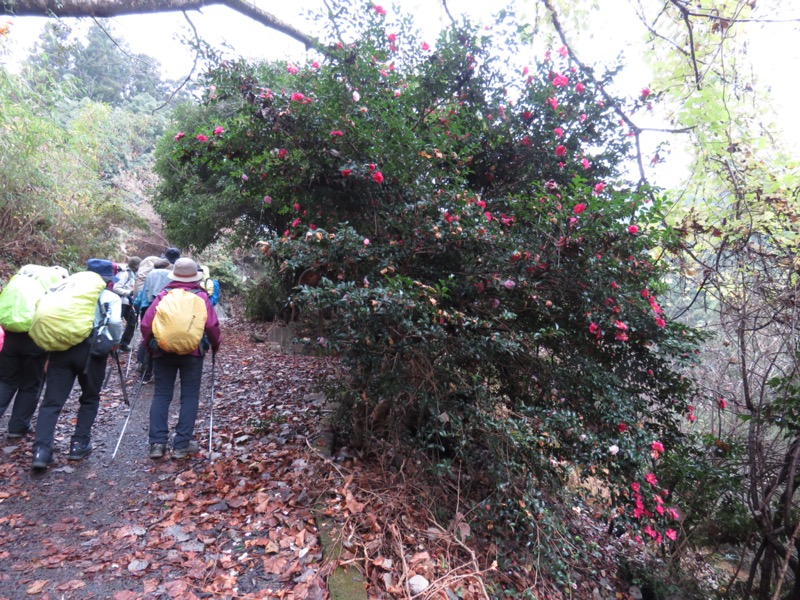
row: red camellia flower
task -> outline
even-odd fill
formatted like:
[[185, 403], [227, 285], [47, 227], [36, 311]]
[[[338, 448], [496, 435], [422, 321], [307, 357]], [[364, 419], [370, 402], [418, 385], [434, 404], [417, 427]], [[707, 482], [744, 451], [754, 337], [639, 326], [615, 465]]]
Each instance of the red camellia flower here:
[[185, 135], [184, 133], [179, 131], [174, 137], [174, 141], [178, 141], [184, 137], [185, 137]]
[[392, 33], [388, 34], [387, 38], [389, 42], [394, 43], [396, 42], [396, 35], [395, 33]]
[[344, 177], [348, 177], [352, 172], [352, 170], [350, 169], [343, 169], [341, 172], [342, 176]]
[[567, 77], [561, 74], [556, 74], [552, 81], [553, 85], [557, 87], [562, 87], [567, 86], [569, 82]]
[[648, 88], [646, 87], [641, 90], [641, 97], [642, 99], [646, 99], [651, 94], [651, 90]]
[[384, 179], [384, 178], [383, 174], [379, 171], [375, 171], [372, 175], [373, 180], [377, 183], [379, 184], [383, 183]]
[[719, 398], [718, 403], [718, 405], [719, 409], [724, 410], [727, 406], [727, 401], [724, 399], [726, 398]]
[[334, 130], [330, 132], [330, 135], [333, 137], [339, 137], [343, 136], [343, 132], [339, 130]]
[[595, 185], [593, 189], [593, 193], [597, 195], [603, 192], [606, 185], [605, 183], [600, 182]]
[[575, 91], [578, 93], [582, 93], [585, 89], [585, 85], [579, 82], [575, 86]]
[[290, 99], [291, 101], [302, 102], [305, 100], [305, 96], [301, 93], [299, 92], [295, 92], [291, 95]]
[[555, 152], [556, 156], [561, 157], [565, 156], [567, 151], [566, 147], [563, 145], [558, 145], [555, 150]]
[[599, 332], [600, 328], [599, 327], [596, 323], [592, 322], [589, 326], [589, 331], [591, 334], [595, 334]]
[[580, 203], [575, 205], [573, 209], [573, 213], [577, 215], [585, 211], [587, 207], [587, 205], [583, 203]]
[[664, 319], [660, 317], [657, 317], [655, 320], [656, 325], [661, 328], [665, 327], [666, 323]]
[[196, 139], [201, 142], [206, 142], [208, 141], [208, 137], [202, 134], [200, 134], [196, 136]]
[[554, 129], [554, 133], [557, 138], [561, 138], [562, 137], [564, 132], [562, 128], [561, 127], [557, 127]]
[[377, 14], [382, 15], [387, 15], [386, 11], [382, 6], [378, 5], [374, 5], [374, 10]]
[[584, 158], [581, 160], [581, 164], [584, 169], [589, 169], [590, 165], [590, 161], [588, 159]]
[[649, 473], [645, 475], [645, 479], [649, 484], [653, 485], [657, 485], [657, 480], [656, 476], [652, 473]]
[[282, 159], [284, 159], [288, 156], [288, 152], [285, 148], [281, 148], [278, 152], [278, 157]]
[[429, 44], [427, 42], [423, 42], [421, 46], [421, 49], [424, 51], [428, 51], [430, 48]]
[[667, 529], [665, 532], [666, 537], [673, 541], [677, 540], [677, 532], [673, 529]]
[[655, 452], [662, 453], [664, 452], [664, 448], [663, 444], [659, 441], [653, 441], [651, 445], [651, 450]]
[[624, 423], [620, 423], [617, 427], [619, 433], [624, 433], [627, 429], [628, 428], [626, 424]]
[[553, 110], [557, 110], [558, 106], [558, 102], [556, 98], [552, 97], [548, 98], [547, 102], [551, 107]]
[[297, 67], [291, 63], [287, 63], [287, 72], [291, 74], [295, 74], [299, 71], [298, 67]]
[[625, 323], [618, 320], [615, 323], [615, 327], [620, 330], [624, 331], [628, 329], [628, 327]]
[[630, 225], [627, 229], [630, 234], [634, 234], [638, 233], [639, 229], [638, 226], [634, 225]]
[[568, 53], [568, 49], [564, 46], [560, 47], [562, 48], [559, 48], [558, 52], [561, 57], [567, 57], [569, 52]]

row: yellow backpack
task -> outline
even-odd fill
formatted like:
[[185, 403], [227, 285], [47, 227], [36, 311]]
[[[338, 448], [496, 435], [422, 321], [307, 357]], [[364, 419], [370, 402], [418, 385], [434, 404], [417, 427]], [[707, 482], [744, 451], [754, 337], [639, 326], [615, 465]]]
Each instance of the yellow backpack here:
[[62, 351], [76, 345], [86, 339], [93, 330], [96, 306], [100, 294], [106, 287], [105, 281], [97, 273], [86, 271], [71, 275], [63, 283], [47, 292], [38, 302], [29, 333], [34, 342], [41, 348], [47, 351]]
[[188, 291], [181, 288], [168, 288], [168, 292], [158, 303], [152, 324], [152, 333], [160, 348], [166, 352], [184, 355], [189, 354], [199, 347], [204, 334], [207, 317], [207, 310], [204, 300], [196, 294], [199, 290]]

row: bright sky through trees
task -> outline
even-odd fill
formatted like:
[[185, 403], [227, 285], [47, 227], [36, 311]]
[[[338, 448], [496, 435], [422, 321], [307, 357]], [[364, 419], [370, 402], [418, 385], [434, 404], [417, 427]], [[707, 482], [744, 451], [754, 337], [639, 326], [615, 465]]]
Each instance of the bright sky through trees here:
[[[800, 157], [800, 120], [795, 119], [794, 106], [800, 90], [797, 80], [786, 75], [800, 71], [800, 46], [796, 42], [800, 25], [800, 7], [785, 3], [768, 16], [772, 22], [749, 26], [750, 52], [758, 80], [768, 91], [778, 113], [786, 144]], [[630, 1], [622, 0], [600, 3], [600, 18], [594, 18], [586, 33], [570, 41], [583, 61], [593, 64], [610, 63], [619, 53], [624, 53], [627, 67], [617, 79], [618, 94], [636, 96], [641, 88], [649, 85], [649, 74], [640, 59], [643, 50], [640, 45], [644, 30], [637, 20]], [[210, 6], [201, 13], [192, 10], [188, 15], [200, 36], [215, 46], [228, 44], [230, 54], [253, 58], [302, 61], [305, 51], [301, 44], [267, 28], [226, 7]], [[178, 39], [193, 35], [185, 17], [179, 13], [154, 14], [113, 18], [114, 30], [137, 52], [152, 55], [158, 59], [166, 76], [182, 80], [191, 71], [192, 54]], [[24, 57], [36, 40], [46, 19], [34, 17], [14, 19], [9, 59], [0, 58], [12, 66]], [[313, 34], [313, 24], [306, 21], [305, 14], [323, 5], [322, 0], [303, 0], [302, 5], [276, 0], [259, 0], [260, 7], [302, 30]], [[440, 28], [450, 21], [439, 1], [403, 0], [402, 7], [416, 16], [419, 28], [433, 39]], [[448, 7], [454, 18], [465, 13], [476, 20], [487, 20], [500, 4], [478, 0], [449, 0]], [[520, 15], [532, 15], [536, 2], [517, 2]], [[671, 167], [679, 170], [682, 166], [675, 159]], [[654, 144], [658, 141], [651, 137], [645, 142]], [[89, 19], [83, 21], [88, 27]]]

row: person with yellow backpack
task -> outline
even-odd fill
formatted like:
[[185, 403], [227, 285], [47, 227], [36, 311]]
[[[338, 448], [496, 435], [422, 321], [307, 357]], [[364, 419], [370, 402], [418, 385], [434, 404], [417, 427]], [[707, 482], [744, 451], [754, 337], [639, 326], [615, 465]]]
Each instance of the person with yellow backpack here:
[[218, 318], [206, 292], [200, 284], [203, 275], [194, 261], [188, 258], [178, 258], [169, 275], [171, 282], [156, 297], [142, 318], [141, 329], [143, 342], [152, 354], [155, 387], [150, 412], [149, 437], [149, 456], [155, 459], [162, 458], [165, 454], [169, 436], [168, 413], [173, 396], [176, 378], [180, 373], [181, 391], [179, 416], [172, 445], [172, 458], [183, 459], [199, 450], [199, 444], [193, 438], [198, 409], [204, 355], [209, 347], [215, 355], [220, 345], [220, 330]]
[[67, 460], [81, 460], [93, 451], [91, 431], [99, 409], [100, 393], [105, 376], [108, 353], [119, 345], [122, 332], [121, 299], [111, 288], [117, 281], [115, 265], [109, 260], [89, 259], [86, 271], [73, 274], [57, 287], [53, 288], [39, 300], [29, 334], [36, 344], [49, 353], [45, 392], [38, 414], [31, 467], [35, 470], [44, 469], [54, 463], [54, 441], [56, 424], [77, 377], [81, 389], [76, 423]]
[[0, 324], [6, 331], [6, 339], [0, 352], [0, 418], [13, 400], [13, 406], [8, 423], [8, 439], [23, 438], [30, 430], [31, 420], [36, 410], [44, 375], [46, 352], [34, 343], [28, 333], [32, 323], [38, 301], [49, 289], [68, 277], [69, 273], [62, 267], [48, 267], [36, 265], [25, 265], [8, 283], [0, 295]]

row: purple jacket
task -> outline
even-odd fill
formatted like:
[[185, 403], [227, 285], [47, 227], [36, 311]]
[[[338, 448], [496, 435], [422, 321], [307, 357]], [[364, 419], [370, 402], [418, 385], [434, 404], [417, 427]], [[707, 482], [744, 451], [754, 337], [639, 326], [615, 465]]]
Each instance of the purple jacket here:
[[[214, 352], [218, 350], [220, 343], [220, 331], [219, 322], [215, 311], [206, 293], [199, 282], [185, 282], [171, 281], [156, 297], [143, 316], [141, 322], [141, 330], [143, 343], [148, 349], [152, 334], [152, 325], [157, 307], [161, 300], [171, 289], [200, 290], [197, 294], [205, 303], [207, 312], [207, 318], [205, 326], [205, 334], [209, 341]], [[153, 351], [153, 356], [160, 356], [165, 353], [160, 348]], [[199, 346], [190, 354], [194, 356], [202, 356]]]

